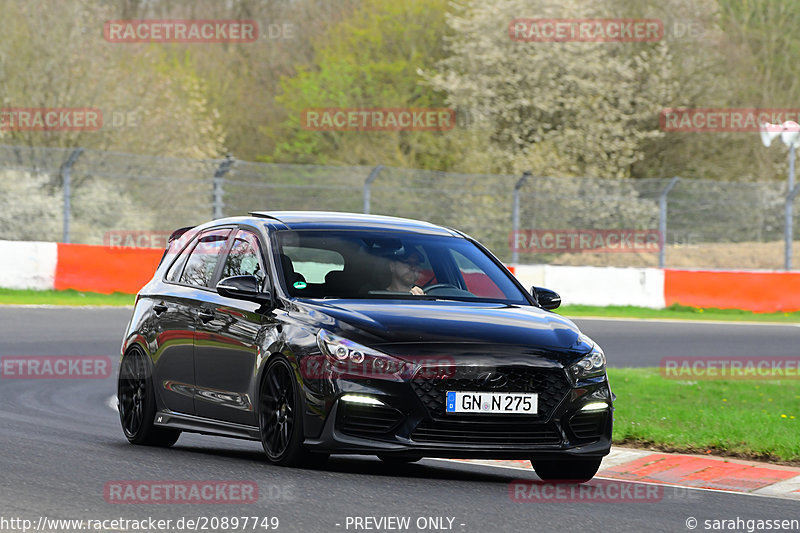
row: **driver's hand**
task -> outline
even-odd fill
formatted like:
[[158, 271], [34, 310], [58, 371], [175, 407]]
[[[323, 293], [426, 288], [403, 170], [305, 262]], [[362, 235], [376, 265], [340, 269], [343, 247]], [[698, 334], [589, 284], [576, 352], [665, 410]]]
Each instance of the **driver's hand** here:
[[422, 288], [419, 287], [415, 285], [411, 288], [410, 293], [414, 295], [425, 295], [425, 293]]

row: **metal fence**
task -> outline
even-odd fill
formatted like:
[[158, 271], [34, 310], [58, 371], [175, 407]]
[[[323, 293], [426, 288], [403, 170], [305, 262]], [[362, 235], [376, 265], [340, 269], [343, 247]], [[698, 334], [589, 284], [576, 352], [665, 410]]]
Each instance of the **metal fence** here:
[[[795, 200], [783, 182], [765, 183], [723, 182], [680, 178], [628, 180], [450, 173], [378, 166], [343, 167], [254, 163], [232, 159], [200, 160], [158, 157], [84, 149], [40, 148], [0, 145], [0, 239], [102, 244], [110, 231], [167, 231], [182, 226], [256, 210], [326, 210], [373, 213], [420, 219], [456, 228], [482, 241], [504, 261], [579, 265], [781, 269], [791, 265], [792, 254], [786, 255], [787, 229], [798, 235], [798, 217], [791, 217], [792, 225], [785, 225], [787, 208]], [[659, 230], [663, 246], [642, 251], [619, 248], [571, 250], [513, 249], [513, 232], [531, 229], [576, 232], [599, 230]], [[794, 265], [800, 264], [799, 247], [794, 246]]]

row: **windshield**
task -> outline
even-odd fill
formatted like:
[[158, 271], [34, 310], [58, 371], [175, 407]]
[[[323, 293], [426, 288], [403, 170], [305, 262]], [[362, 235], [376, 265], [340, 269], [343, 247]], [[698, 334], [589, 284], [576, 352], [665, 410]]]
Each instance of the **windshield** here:
[[344, 230], [277, 231], [279, 255], [284, 284], [289, 295], [304, 298], [336, 298], [359, 299], [404, 298], [421, 300], [446, 299], [470, 301], [489, 301], [516, 304], [529, 305], [528, 300], [503, 270], [478, 248], [466, 239], [447, 236], [436, 236], [405, 232]]

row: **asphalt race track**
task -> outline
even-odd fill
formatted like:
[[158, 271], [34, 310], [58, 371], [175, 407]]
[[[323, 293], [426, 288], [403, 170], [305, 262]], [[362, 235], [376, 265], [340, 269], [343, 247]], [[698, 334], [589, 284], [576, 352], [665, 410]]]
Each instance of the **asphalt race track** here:
[[[800, 325], [747, 324], [603, 319], [574, 319], [580, 328], [602, 346], [612, 367], [657, 367], [664, 357], [709, 357], [714, 356], [737, 357], [751, 356], [770, 357], [794, 357], [798, 355], [798, 340], [800, 336]], [[0, 306], [0, 355], [118, 355], [124, 330], [131, 313], [130, 309], [120, 308], [68, 309]]]
[[[700, 490], [666, 489], [658, 501], [613, 503], [569, 501], [518, 503], [510, 499], [509, 484], [516, 479], [537, 480], [533, 472], [435, 460], [399, 467], [388, 466], [372, 457], [335, 457], [321, 470], [278, 468], [264, 461], [259, 443], [184, 434], [171, 450], [129, 446], [122, 434], [117, 416], [107, 403], [115, 390], [115, 372], [107, 379], [0, 379], [0, 517], [30, 519], [36, 524], [40, 517], [83, 519], [170, 519], [208, 517], [278, 517], [278, 531], [369, 531], [366, 527], [354, 528], [355, 517], [410, 517], [410, 531], [516, 532], [539, 531], [689, 531], [685, 522], [692, 516], [700, 521], [697, 531], [702, 531], [704, 519], [800, 519], [796, 501]], [[612, 366], [657, 366], [665, 356], [796, 356], [799, 330], [796, 326], [691, 324], [605, 320], [578, 320], [582, 328], [605, 348]], [[115, 364], [129, 309], [65, 309], [0, 307], [0, 356], [45, 355], [110, 355]], [[120, 480], [247, 480], [258, 484], [259, 500], [252, 504], [222, 504], [146, 505], [106, 503], [104, 485]], [[427, 518], [445, 517], [438, 527]], [[8, 525], [0, 531], [16, 531]]]
[[796, 357], [800, 351], [798, 344], [800, 337], [800, 324], [718, 323], [640, 320], [588, 319], [574, 319], [582, 331], [594, 339], [604, 348], [610, 367], [658, 367], [664, 357]]

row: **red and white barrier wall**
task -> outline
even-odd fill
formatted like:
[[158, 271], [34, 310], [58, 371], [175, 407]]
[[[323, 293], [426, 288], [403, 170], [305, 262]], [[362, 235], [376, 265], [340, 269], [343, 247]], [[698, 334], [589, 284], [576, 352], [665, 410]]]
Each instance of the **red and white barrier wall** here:
[[[800, 272], [740, 271], [706, 271], [642, 268], [586, 267], [546, 265], [516, 265], [514, 269], [515, 275], [526, 287], [541, 286], [557, 291], [566, 305], [573, 304], [605, 306], [620, 305], [661, 308], [675, 304], [697, 307], [733, 308], [764, 312], [800, 310]], [[159, 248], [132, 248], [36, 242], [0, 241], [0, 287], [20, 289], [68, 289], [104, 293], [120, 292], [135, 293], [150, 279], [163, 253]]]
[[514, 268], [515, 275], [526, 288], [533, 286], [545, 287], [554, 290], [560, 294], [565, 305], [572, 304], [605, 306], [612, 305], [627, 305], [654, 308], [665, 308], [664, 285], [664, 271], [659, 269], [641, 268], [590, 267], [541, 265], [519, 265]]
[[7, 288], [45, 290], [54, 288], [55, 274], [57, 259], [57, 243], [9, 241], [0, 241], [0, 287]]
[[16, 289], [58, 290], [71, 289], [109, 294], [114, 292], [135, 293], [151, 278], [163, 254], [163, 250], [155, 248], [129, 248], [57, 243], [0, 241], [0, 287]]
[[600, 305], [627, 305], [654, 308], [663, 308], [676, 304], [693, 307], [740, 309], [762, 312], [800, 311], [800, 272], [748, 271], [714, 271], [640, 268], [584, 267], [541, 265], [518, 265], [514, 270], [517, 278], [527, 287], [534, 285], [549, 288], [559, 293], [564, 304]]

